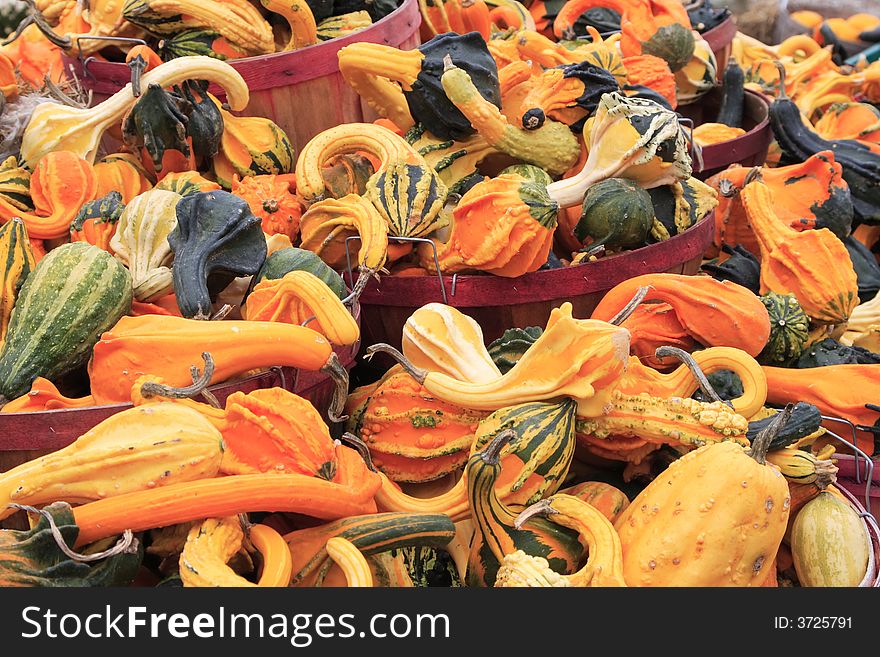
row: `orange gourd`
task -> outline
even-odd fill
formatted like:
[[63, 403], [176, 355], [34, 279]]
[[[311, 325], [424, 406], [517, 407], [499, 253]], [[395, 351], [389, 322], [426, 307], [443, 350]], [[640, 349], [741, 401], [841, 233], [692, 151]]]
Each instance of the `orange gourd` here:
[[627, 83], [633, 85], [643, 85], [655, 91], [664, 97], [670, 104], [673, 110], [677, 107], [676, 84], [675, 77], [666, 61], [654, 55], [642, 54], [623, 58], [623, 65], [626, 70]]
[[135, 156], [127, 153], [116, 153], [105, 157], [93, 166], [97, 187], [95, 197], [100, 198], [113, 191], [121, 193], [123, 203], [128, 204], [136, 196], [152, 188], [145, 171]]
[[304, 208], [302, 203], [292, 192], [292, 175], [261, 175], [242, 178], [235, 176], [232, 182], [232, 193], [246, 200], [254, 215], [261, 219], [263, 232], [269, 235], [280, 234], [287, 235], [293, 242], [297, 238], [299, 231], [299, 224]]
[[681, 324], [673, 308], [667, 303], [640, 304], [620, 325], [630, 331], [630, 351], [644, 364], [662, 371], [672, 368], [675, 364], [656, 357], [655, 352], [659, 347], [670, 346], [690, 351], [695, 348], [696, 342]]

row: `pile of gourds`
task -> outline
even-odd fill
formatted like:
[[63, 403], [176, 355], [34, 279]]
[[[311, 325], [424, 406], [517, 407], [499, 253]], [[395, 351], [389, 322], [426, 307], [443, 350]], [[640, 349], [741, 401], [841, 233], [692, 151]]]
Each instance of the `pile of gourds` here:
[[[851, 71], [834, 63], [832, 49], [780, 51], [739, 42], [724, 80], [723, 119], [750, 85], [768, 95], [776, 145], [764, 167], [731, 167], [703, 183], [692, 175], [691, 147], [673, 108], [714, 87], [716, 72], [693, 29], [699, 20], [672, 1], [628, 1], [612, 8], [572, 0], [551, 20], [543, 3], [470, 3], [424, 3], [425, 25], [464, 26], [432, 37], [412, 52], [358, 42], [339, 51], [341, 74], [382, 117], [374, 123], [344, 124], [316, 135], [298, 154], [271, 119], [235, 116], [248, 102], [248, 88], [230, 65], [210, 55], [163, 58], [141, 46], [142, 78], [94, 108], [42, 102], [22, 128], [20, 152], [0, 166], [0, 415], [116, 404], [121, 408], [65, 448], [0, 473], [0, 520], [28, 511], [30, 529], [0, 529], [0, 585], [365, 586], [857, 586], [879, 577], [868, 527], [836, 482], [840, 426], [855, 433], [855, 450], [873, 456], [880, 423], [880, 130], [868, 118], [879, 85], [871, 65]], [[397, 363], [369, 384], [353, 388], [333, 349], [357, 345], [356, 298], [374, 275], [468, 271], [513, 278], [558, 263], [570, 265], [666, 239], [689, 228], [714, 208], [716, 234], [700, 276], [648, 272], [613, 287], [587, 317], [574, 317], [570, 302], [554, 309], [543, 327], [513, 327], [488, 345], [477, 322], [447, 304], [427, 304], [408, 317], [397, 350], [385, 344], [366, 345], [365, 356], [388, 354]], [[280, 387], [231, 393], [221, 405], [208, 387], [275, 365], [327, 373], [338, 390], [326, 410]], [[105, 156], [98, 144], [116, 135], [120, 151]], [[340, 274], [351, 263], [360, 270], [350, 287]], [[600, 27], [618, 20], [620, 34], [601, 37]], [[225, 102], [207, 93], [207, 81], [224, 88]], [[58, 4], [38, 3], [47, 21]], [[704, 9], [702, 29], [720, 17]]]

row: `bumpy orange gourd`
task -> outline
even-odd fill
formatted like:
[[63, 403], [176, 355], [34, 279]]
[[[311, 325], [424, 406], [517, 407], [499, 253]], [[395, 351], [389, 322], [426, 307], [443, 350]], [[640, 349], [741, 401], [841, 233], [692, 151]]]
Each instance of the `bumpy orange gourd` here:
[[123, 203], [128, 204], [136, 196], [150, 189], [152, 185], [146, 176], [141, 164], [134, 155], [125, 153], [116, 153], [102, 158], [93, 168], [97, 183], [96, 198], [100, 198], [113, 191], [121, 193]]
[[837, 236], [828, 229], [811, 230], [799, 232], [783, 224], [776, 213], [772, 194], [768, 186], [757, 180], [746, 185], [741, 194], [743, 204], [761, 248], [761, 293], [770, 291], [782, 294], [794, 294], [805, 313], [815, 322], [823, 324], [842, 324], [859, 303], [857, 278], [846, 248]]
[[643, 364], [662, 371], [676, 367], [674, 363], [656, 357], [655, 352], [659, 347], [670, 346], [690, 351], [696, 346], [695, 340], [682, 325], [672, 306], [667, 303], [647, 303], [637, 306], [631, 315], [619, 324], [631, 332], [630, 350]]
[[260, 175], [242, 178], [234, 177], [232, 183], [232, 193], [246, 200], [253, 213], [261, 218], [263, 231], [268, 235], [283, 234], [295, 240], [299, 232], [299, 220], [304, 210], [303, 206], [291, 190], [291, 175]]
[[677, 106], [676, 87], [675, 77], [666, 61], [654, 55], [642, 54], [623, 58], [623, 65], [626, 70], [627, 83], [633, 85], [643, 85], [655, 91], [664, 97], [674, 110]]
[[[448, 241], [437, 244], [437, 253], [442, 271], [449, 273], [474, 269], [506, 277], [515, 277], [537, 270], [546, 262], [552, 242], [559, 207], [548, 195], [545, 187], [528, 181], [519, 174], [503, 174], [476, 184], [462, 197], [453, 214], [453, 225]], [[420, 247], [421, 265], [431, 272], [435, 267], [432, 249]]]
[[638, 275], [616, 286], [606, 294], [592, 313], [592, 318], [608, 321], [625, 306], [642, 286], [650, 287], [644, 301], [663, 301], [671, 306], [678, 320], [691, 336], [704, 346], [726, 346], [740, 349], [752, 356], [757, 356], [765, 346], [770, 334], [770, 322], [768, 312], [758, 297], [746, 288], [728, 281], [721, 282], [706, 276], [689, 276], [667, 273]]
[[763, 442], [755, 441], [750, 452], [734, 442], [721, 442], [698, 448], [675, 461], [637, 496], [615, 523], [623, 549], [623, 574], [628, 586], [761, 586], [766, 579], [784, 534], [789, 516], [790, 497], [787, 482], [778, 470], [763, 460], [771, 436], [767, 433]]

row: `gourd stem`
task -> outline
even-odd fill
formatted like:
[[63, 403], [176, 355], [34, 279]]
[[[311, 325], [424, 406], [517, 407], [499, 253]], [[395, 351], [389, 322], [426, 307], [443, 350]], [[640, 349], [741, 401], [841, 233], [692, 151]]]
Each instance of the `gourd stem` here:
[[359, 268], [359, 276], [353, 287], [351, 293], [342, 300], [343, 305], [352, 306], [359, 298], [371, 278], [375, 275], [378, 277], [377, 273], [374, 269], [361, 265]]
[[97, 561], [124, 553], [130, 554], [137, 553], [138, 543], [131, 530], [126, 529], [121, 537], [114, 546], [103, 551], [91, 554], [84, 554], [76, 552], [68, 546], [51, 513], [44, 509], [38, 509], [31, 506], [12, 503], [7, 506], [31, 513], [37, 513], [47, 520], [52, 535], [60, 550], [68, 557], [74, 561], [84, 563]]
[[690, 370], [692, 374], [697, 381], [703, 394], [713, 401], [720, 402], [732, 408], [733, 404], [727, 400], [723, 400], [714, 389], [699, 365], [691, 354], [681, 349], [670, 346], [661, 346], [655, 350], [655, 356], [659, 358], [670, 356], [684, 363]]
[[72, 40], [68, 37], [63, 37], [57, 34], [51, 27], [43, 16], [39, 9], [36, 7], [35, 0], [26, 0], [31, 12], [32, 19], [40, 31], [50, 42], [64, 50], [69, 50], [72, 46]]
[[727, 198], [731, 198], [735, 197], [738, 193], [736, 186], [729, 180], [725, 178], [720, 181], [719, 186], [719, 193], [721, 197]]
[[520, 529], [522, 525], [526, 523], [529, 519], [537, 515], [544, 516], [560, 513], [553, 509], [549, 500], [545, 498], [533, 504], [522, 511], [517, 517], [514, 522], [515, 528]]
[[766, 454], [772, 441], [786, 425], [790, 419], [794, 408], [794, 404], [788, 403], [781, 412], [777, 414], [768, 426], [761, 431], [752, 442], [748, 453], [755, 461], [762, 465], [766, 462], [765, 459]]
[[755, 181], [762, 181], [762, 167], [758, 166], [757, 167], [753, 167], [745, 177], [744, 180], [744, 185], [747, 185]]
[[328, 418], [332, 423], [343, 422], [348, 416], [343, 413], [348, 394], [349, 382], [349, 377], [348, 372], [342, 365], [334, 351], [320, 371], [329, 375], [334, 382], [335, 386], [332, 399], [327, 412]]
[[632, 299], [613, 317], [609, 321], [610, 324], [616, 325], [620, 325], [630, 317], [635, 310], [644, 300], [653, 286], [640, 286]]
[[485, 463], [494, 465], [499, 463], [500, 458], [500, 454], [503, 448], [512, 440], [518, 436], [512, 428], [508, 428], [499, 432], [480, 453], [480, 457]]
[[380, 352], [389, 354], [399, 364], [403, 367], [403, 369], [421, 384], [425, 383], [428, 371], [416, 367], [399, 351], [386, 343], [378, 343], [369, 347], [365, 350], [364, 360], [370, 361], [375, 354]]
[[0, 45], [9, 45], [19, 38], [26, 28], [35, 22], [32, 14], [28, 14], [19, 24], [13, 33], [0, 42]]
[[[214, 372], [215, 367], [213, 358], [209, 352], [202, 352], [201, 356], [204, 360], [205, 366], [204, 370], [198, 378], [194, 377], [194, 382], [189, 386], [178, 388], [154, 382], [147, 382], [141, 385], [141, 395], [147, 398], [152, 397], [162, 397], [178, 399], [186, 399], [191, 398], [205, 391], [205, 389], [209, 384]], [[191, 369], [191, 374], [196, 374], [198, 371], [194, 365]]]
[[785, 79], [786, 73], [784, 65], [779, 60], [774, 60], [773, 63], [779, 73], [779, 90], [777, 100], [790, 100], [785, 88]]
[[372, 461], [371, 454], [367, 445], [361, 438], [349, 432], [344, 432], [340, 440], [341, 443], [349, 445], [359, 453], [365, 462], [368, 469], [373, 472], [378, 472]]

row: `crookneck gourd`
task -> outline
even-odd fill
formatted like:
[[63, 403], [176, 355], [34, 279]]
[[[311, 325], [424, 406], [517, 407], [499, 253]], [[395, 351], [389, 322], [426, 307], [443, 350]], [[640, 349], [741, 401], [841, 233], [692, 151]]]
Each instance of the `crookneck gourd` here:
[[116, 232], [118, 221], [125, 208], [123, 197], [119, 192], [112, 191], [103, 196], [84, 204], [79, 211], [70, 226], [70, 233], [71, 241], [80, 241], [89, 243], [113, 254], [110, 243]]
[[830, 230], [821, 229], [799, 232], [785, 225], [775, 213], [773, 196], [769, 188], [758, 179], [746, 185], [741, 192], [742, 202], [753, 230], [761, 246], [761, 293], [770, 291], [782, 294], [794, 294], [805, 313], [814, 321], [821, 324], [842, 324], [858, 304], [858, 289], [857, 278], [845, 246]]
[[212, 477], [218, 475], [223, 449], [223, 439], [219, 431], [198, 412], [175, 403], [166, 402], [144, 407], [131, 408], [112, 415], [62, 449], [20, 465], [0, 475], [0, 520], [16, 512], [6, 505], [10, 503], [40, 505], [62, 500], [72, 503], [81, 503], [154, 487]]
[[231, 282], [234, 277], [252, 275], [258, 271], [266, 257], [267, 247], [259, 218], [252, 214], [246, 201], [225, 191], [195, 193], [180, 199], [176, 206], [177, 224], [166, 238], [174, 254], [172, 273], [173, 285], [178, 305], [184, 318], [208, 319], [212, 314], [212, 303], [217, 294]]
[[259, 389], [248, 393], [237, 391], [226, 397], [224, 409], [187, 399], [202, 391], [210, 378], [210, 372], [206, 371], [198, 382], [186, 388], [175, 388], [164, 385], [160, 378], [148, 375], [136, 380], [131, 391], [132, 402], [137, 406], [159, 403], [165, 404], [167, 399], [173, 399], [175, 403], [196, 410], [212, 424], [222, 435], [224, 446], [223, 456], [219, 467], [221, 474], [298, 473], [332, 480], [336, 473], [336, 459], [332, 440], [322, 417], [310, 402], [282, 388]]
[[[32, 114], [22, 139], [21, 158], [29, 167], [34, 167], [44, 155], [61, 150], [69, 151], [90, 162], [94, 161], [102, 135], [109, 127], [118, 123], [137, 99], [133, 94], [130, 83], [106, 100], [92, 108], [81, 108], [53, 103], [45, 103], [37, 107]], [[248, 88], [243, 78], [229, 64], [210, 57], [195, 56], [179, 58], [161, 65], [143, 75], [140, 80], [141, 90], [147, 89], [151, 83], [166, 88], [192, 78], [211, 81], [218, 84], [225, 89], [230, 107], [236, 111], [244, 109], [249, 99]]]
[[624, 587], [622, 549], [619, 537], [611, 522], [600, 512], [585, 501], [566, 494], [557, 494], [538, 502], [522, 511], [515, 520], [515, 527], [520, 528], [530, 519], [536, 517], [545, 517], [555, 524], [576, 531], [588, 557], [587, 563], [573, 574], [561, 576], [549, 567], [549, 563], [544, 557], [531, 555], [519, 550], [505, 556], [498, 571], [494, 587], [531, 587], [554, 586], [591, 587]]
[[121, 214], [116, 231], [109, 244], [118, 259], [127, 266], [131, 274], [134, 299], [144, 302], [151, 302], [173, 291], [173, 277], [170, 265], [174, 254], [167, 238], [177, 225], [176, 207], [182, 197], [174, 192], [154, 189], [137, 196], [125, 208]]
[[259, 271], [253, 278], [252, 284], [255, 285], [261, 281], [278, 279], [293, 271], [307, 271], [322, 280], [340, 299], [344, 299], [348, 293], [345, 283], [341, 276], [327, 265], [323, 260], [311, 251], [295, 247], [287, 247], [272, 253], [267, 257]]
[[[64, 238], [68, 236], [71, 223], [83, 204], [94, 199], [97, 192], [97, 182], [92, 165], [72, 152], [60, 150], [39, 158], [29, 181], [29, 194], [34, 207], [34, 212], [22, 212], [19, 207], [0, 195], [0, 221], [5, 222], [15, 217], [21, 218], [27, 227], [29, 238], [36, 240]], [[53, 103], [45, 103], [41, 106], [58, 106]]]
[[106, 156], [96, 163], [93, 168], [97, 183], [96, 199], [113, 192], [119, 193], [123, 203], [128, 203], [136, 196], [146, 191], [152, 187], [148, 174], [137, 156], [130, 153], [115, 153]]
[[564, 527], [540, 518], [531, 518], [527, 523], [517, 524], [517, 515], [496, 494], [496, 483], [503, 472], [500, 455], [502, 449], [517, 432], [512, 429], [501, 430], [484, 448], [470, 456], [463, 477], [467, 483], [467, 490], [475, 531], [471, 541], [466, 578], [467, 586], [493, 586], [501, 563], [505, 557], [519, 549], [546, 559], [551, 569], [563, 575], [575, 570], [583, 555], [583, 546], [578, 542], [577, 534]]
[[638, 495], [615, 523], [623, 549], [623, 575], [628, 586], [756, 586], [763, 583], [774, 560], [787, 525], [790, 501], [788, 484], [779, 471], [765, 461], [765, 454], [773, 433], [773, 424], [747, 448], [729, 441], [703, 446], [676, 460]]
[[[452, 228], [446, 242], [434, 242], [441, 270], [450, 273], [468, 270], [479, 270], [506, 277], [515, 277], [537, 270], [546, 262], [552, 243], [558, 209], [558, 205], [548, 195], [546, 186], [528, 180], [516, 173], [500, 175], [476, 184], [462, 197], [453, 212]], [[426, 245], [419, 245], [420, 264], [431, 272], [435, 268], [434, 249]]]
[[271, 12], [281, 15], [288, 23], [290, 30], [290, 38], [283, 48], [279, 48], [278, 51], [289, 51], [294, 50], [315, 44], [318, 40], [317, 33], [316, 17], [309, 3], [305, 0], [260, 0], [262, 5]]
[[348, 309], [329, 286], [309, 271], [294, 270], [280, 278], [261, 281], [249, 292], [246, 303], [242, 308], [242, 318], [252, 321], [284, 322], [294, 324], [308, 323], [314, 330], [323, 335], [334, 345], [349, 346], [356, 344], [360, 337], [358, 324]]
[[[480, 421], [469, 449], [470, 457], [481, 450], [503, 431], [515, 427], [515, 433], [503, 447], [500, 455], [502, 472], [495, 485], [496, 494], [505, 504], [528, 504], [557, 491], [565, 478], [572, 460], [575, 446], [575, 404], [569, 400], [554, 403], [530, 402], [499, 409]], [[450, 490], [434, 497], [422, 498], [406, 495], [386, 478], [376, 498], [379, 509], [398, 511], [443, 512], [456, 521], [469, 517], [467, 480], [461, 477]]]
[[670, 305], [682, 326], [702, 345], [736, 347], [755, 357], [763, 350], [770, 333], [770, 325], [768, 313], [761, 300], [748, 289], [728, 281], [719, 281], [707, 276], [688, 276], [666, 273], [638, 275], [612, 288], [603, 298], [592, 313], [592, 318], [609, 321], [624, 308], [641, 286], [649, 287], [645, 301], [661, 301]]
[[36, 265], [25, 225], [21, 219], [15, 218], [0, 227], [0, 254], [3, 264], [0, 270], [0, 350], [5, 340], [12, 313], [22, 285]]
[[453, 64], [451, 58], [447, 57], [444, 64], [445, 68], [441, 78], [443, 90], [451, 102], [467, 119], [476, 131], [492, 148], [505, 153], [516, 159], [538, 166], [553, 175], [560, 175], [569, 169], [577, 160], [580, 150], [577, 140], [567, 125], [558, 121], [551, 120], [529, 130], [509, 123], [499, 108], [484, 98], [466, 70]]
[[500, 377], [501, 373], [486, 350], [481, 327], [475, 320], [453, 307], [438, 303], [429, 303], [414, 311], [404, 324], [401, 343], [404, 355], [415, 368], [444, 373], [460, 381], [475, 383], [488, 383]]
[[403, 130], [409, 129], [416, 123], [422, 123], [431, 133], [444, 140], [463, 140], [477, 132], [470, 121], [447, 95], [441, 82], [445, 69], [444, 58], [448, 57], [469, 76], [482, 98], [497, 109], [501, 107], [501, 95], [497, 67], [488, 50], [485, 41], [478, 33], [458, 34], [450, 32], [433, 37], [414, 50], [404, 51], [382, 44], [362, 43], [350, 44], [339, 51], [338, 56], [340, 72], [353, 89], [381, 116], [388, 118]]
[[9, 401], [27, 392], [35, 378], [40, 376], [52, 380], [84, 364], [101, 333], [110, 327], [130, 309], [132, 299], [131, 276], [121, 263], [104, 250], [83, 242], [63, 244], [49, 252], [27, 277], [17, 298], [0, 356], [0, 401]]
[[[207, 351], [213, 356], [215, 366], [211, 382], [218, 383], [250, 370], [275, 366], [286, 366], [308, 371], [324, 371], [344, 378], [330, 344], [323, 336], [308, 327], [270, 322], [244, 321], [201, 321], [166, 315], [151, 314], [135, 317], [123, 317], [109, 330], [102, 334], [94, 350], [88, 367], [92, 394], [97, 404], [125, 402], [131, 400], [131, 387], [137, 378], [146, 374], [158, 375], [170, 387], [185, 387], [191, 384], [190, 367], [202, 361], [201, 354]], [[156, 353], [167, 354], [161, 363], [151, 356]], [[344, 394], [338, 408], [344, 404]]]
[[26, 168], [19, 165], [16, 157], [12, 154], [0, 164], [0, 198], [8, 202], [19, 211], [26, 212], [33, 209], [30, 197], [30, 182], [31, 172]]
[[445, 401], [477, 410], [492, 410], [527, 401], [546, 400], [566, 396], [578, 401], [578, 414], [588, 416], [600, 414], [625, 371], [628, 358], [629, 331], [603, 321], [574, 319], [572, 315], [572, 305], [567, 302], [552, 311], [544, 331], [533, 347], [529, 349], [511, 370], [495, 380], [482, 383], [461, 381], [444, 373], [414, 368], [399, 352], [381, 343], [368, 348], [367, 355], [380, 351], [389, 352], [432, 394]]
[[690, 177], [692, 169], [685, 135], [679, 124], [677, 114], [650, 100], [639, 98], [629, 98], [616, 92], [603, 95], [595, 113], [589, 136], [588, 158], [581, 171], [569, 178], [557, 181], [548, 186], [548, 194], [564, 208], [582, 203], [586, 190], [595, 183], [610, 177], [628, 178], [647, 188], [668, 184]]

